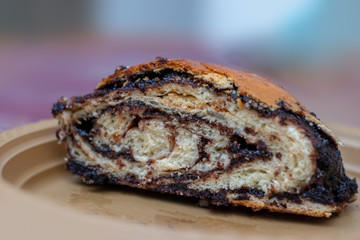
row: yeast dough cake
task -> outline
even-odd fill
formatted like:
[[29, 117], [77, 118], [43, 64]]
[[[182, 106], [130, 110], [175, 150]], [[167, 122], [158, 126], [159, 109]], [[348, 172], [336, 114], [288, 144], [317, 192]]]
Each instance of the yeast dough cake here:
[[327, 217], [344, 209], [348, 203], [356, 199], [357, 187], [356, 180], [346, 177], [338, 146], [340, 142], [334, 134], [290, 94], [277, 85], [257, 75], [213, 64], [190, 60], [157, 58], [156, 60], [128, 68], [123, 66], [118, 67], [114, 73], [101, 81], [93, 93], [69, 99], [62, 97], [53, 106], [52, 113], [59, 122], [57, 137], [66, 147], [68, 154], [66, 160], [68, 170], [82, 177], [84, 182], [90, 184], [119, 184], [154, 191], [198, 198], [216, 205], [246, 206], [255, 210], [266, 209], [273, 211], [307, 215], [317, 217]]

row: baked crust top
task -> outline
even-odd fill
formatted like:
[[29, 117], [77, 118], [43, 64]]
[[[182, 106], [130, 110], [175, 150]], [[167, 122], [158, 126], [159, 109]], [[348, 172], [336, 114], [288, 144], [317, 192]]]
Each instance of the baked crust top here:
[[[332, 137], [337, 144], [342, 145], [342, 144], [335, 134], [293, 96], [279, 85], [267, 79], [255, 74], [211, 63], [203, 62], [197, 60], [179, 59], [169, 59], [157, 57], [155, 61], [151, 61], [127, 68], [123, 67], [115, 71], [115, 73], [105, 78], [97, 85], [96, 89], [100, 89], [110, 83], [116, 82], [119, 79], [124, 79], [139, 74], [155, 71], [160, 71], [164, 69], [171, 69], [178, 72], [191, 74], [195, 77], [210, 82], [220, 89], [236, 89], [238, 94], [242, 96], [249, 96], [255, 100], [265, 104], [273, 111], [280, 108], [285, 108], [293, 113], [305, 116], [306, 120], [314, 123], [320, 128]], [[243, 107], [243, 103], [238, 101], [239, 107]]]

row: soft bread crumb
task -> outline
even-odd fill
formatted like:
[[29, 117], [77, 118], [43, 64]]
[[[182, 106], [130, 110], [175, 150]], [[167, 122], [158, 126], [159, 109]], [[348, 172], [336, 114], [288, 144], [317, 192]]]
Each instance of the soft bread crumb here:
[[[186, 87], [180, 88], [176, 85], [164, 84], [161, 88], [153, 89], [144, 94], [139, 92], [133, 94], [131, 100], [140, 101], [151, 106], [160, 107], [171, 114], [181, 111], [202, 116], [210, 121], [216, 121], [233, 128], [241, 135], [246, 136], [248, 143], [255, 143], [260, 140], [266, 144], [273, 157], [267, 161], [260, 159], [244, 163], [229, 172], [216, 174], [205, 179], [194, 180], [188, 187], [199, 190], [237, 189], [243, 187], [256, 188], [265, 192], [300, 191], [310, 180], [315, 170], [315, 166], [311, 159], [314, 149], [310, 141], [301, 128], [293, 124], [281, 125], [279, 119], [259, 118], [256, 113], [245, 108], [241, 109], [234, 103], [226, 101], [225, 96], [214, 96], [212, 92], [206, 89]], [[107, 170], [118, 176], [124, 176], [131, 173], [140, 179], [158, 176], [180, 170], [185, 170], [191, 172], [201, 172], [210, 171], [221, 166], [224, 170], [230, 163], [231, 155], [225, 150], [230, 138], [221, 134], [218, 129], [203, 123], [189, 123], [184, 126], [175, 120], [142, 120], [138, 123], [138, 127], [127, 129], [135, 117], [125, 111], [113, 117], [110, 113], [101, 115], [97, 121], [99, 127], [106, 125], [97, 137], [97, 144], [108, 143], [118, 152], [128, 148], [132, 151], [137, 162], [133, 163], [124, 160], [121, 169], [110, 159], [92, 151], [89, 144], [80, 139], [80, 147], [76, 149], [76, 157], [88, 164], [90, 159], [94, 159], [94, 163], [104, 166], [108, 162], [112, 167]], [[195, 163], [199, 156], [197, 146], [202, 136], [212, 140], [204, 148], [209, 157], [206, 161]], [[189, 98], [195, 98], [206, 107], [198, 109], [189, 108], [188, 104], [182, 105], [184, 99], [178, 98], [179, 94], [185, 95]], [[94, 106], [90, 102], [85, 111], [73, 114], [79, 118], [92, 108], [91, 112], [95, 113], [105, 107], [106, 103]], [[223, 106], [225, 111], [218, 112], [212, 108], [214, 101]], [[174, 89], [176, 89], [175, 97], [170, 101], [161, 95], [169, 97]], [[246, 134], [245, 127], [253, 129], [256, 134]], [[115, 103], [111, 102], [111, 106], [122, 103], [126, 99]], [[62, 120], [67, 124], [72, 120], [70, 118]], [[151, 168], [145, 164], [151, 160]], [[277, 158], [277, 153], [281, 153], [281, 159]], [[105, 137], [104, 131], [108, 133]]]

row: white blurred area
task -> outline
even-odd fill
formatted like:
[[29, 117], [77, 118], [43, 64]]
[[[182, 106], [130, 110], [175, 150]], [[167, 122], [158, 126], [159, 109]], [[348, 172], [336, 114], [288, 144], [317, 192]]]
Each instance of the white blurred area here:
[[270, 34], [281, 26], [286, 20], [307, 10], [318, 1], [304, 0], [295, 0], [291, 1], [283, 0], [266, 1], [262, 0], [247, 1], [241, 0], [188, 0], [178, 1], [156, 0], [149, 1], [143, 0], [124, 1], [111, 0], [95, 1], [92, 7], [93, 23], [97, 31], [106, 34], [111, 34], [115, 33], [119, 34], [127, 32], [131, 34], [142, 33], [153, 34], [153, 33], [165, 35], [170, 34], [184, 34], [201, 39], [206, 43], [218, 48], [223, 44], [234, 43], [234, 40], [239, 41], [247, 41], [256, 38], [265, 34]]
[[166, 45], [172, 42], [177, 45], [192, 45], [202, 48], [213, 55], [223, 55], [236, 62], [267, 68], [300, 67], [310, 68], [316, 66], [325, 66], [342, 62], [346, 58], [358, 55], [360, 46], [360, 1], [356, 0], [240, 0], [185, 0], [179, 1], [157, 0], [76, 0], [69, 1], [51, 0], [41, 0], [25, 1], [18, 0], [14, 1], [2, 1], [0, 7], [0, 37], [16, 34], [24, 36], [43, 36], [52, 35], [69, 37], [84, 34], [90, 34], [104, 38], [111, 38], [115, 37], [139, 44], [153, 42]]
[[104, 0], [102, 1], [93, 1], [91, 9], [91, 23], [94, 30], [105, 35], [132, 35], [150, 39], [157, 38], [176, 38], [199, 42], [203, 46], [209, 51], [228, 55], [233, 59], [270, 68], [292, 67], [296, 66], [309, 68], [329, 65], [341, 62], [355, 51], [358, 52], [360, 47], [360, 1], [354, 0], [337, 1], [333, 0], [252, 0], [189, 0], [177, 1], [155, 0], [150, 1], [142, 0], [124, 1]]

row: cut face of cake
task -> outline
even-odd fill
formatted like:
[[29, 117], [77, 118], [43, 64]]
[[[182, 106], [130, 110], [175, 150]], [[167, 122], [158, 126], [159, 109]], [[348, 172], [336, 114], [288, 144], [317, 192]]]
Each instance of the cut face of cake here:
[[355, 179], [348, 178], [345, 174], [336, 136], [290, 94], [277, 85], [254, 74], [236, 70], [213, 64], [190, 60], [157, 58], [157, 60], [132, 67], [118, 67], [114, 74], [102, 80], [93, 93], [68, 99], [62, 98], [53, 106], [52, 113], [59, 120], [58, 139], [65, 144], [68, 154], [66, 160], [68, 170], [80, 176], [87, 184], [119, 184], [154, 191], [198, 198], [216, 205], [246, 206], [255, 210], [266, 209], [273, 211], [307, 215], [317, 217], [327, 217], [344, 209], [348, 203], [356, 198], [357, 186]]

